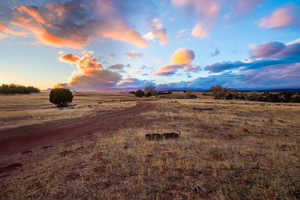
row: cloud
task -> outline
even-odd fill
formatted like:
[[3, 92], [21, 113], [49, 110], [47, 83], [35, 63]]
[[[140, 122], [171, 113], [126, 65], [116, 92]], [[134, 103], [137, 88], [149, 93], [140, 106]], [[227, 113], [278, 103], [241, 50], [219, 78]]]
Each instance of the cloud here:
[[63, 62], [74, 64], [76, 64], [80, 59], [81, 58], [73, 54], [67, 54], [65, 55], [61, 55], [59, 58], [60, 61]]
[[[116, 86], [116, 84], [120, 81], [122, 77], [119, 73], [104, 69], [103, 67], [93, 56], [89, 55], [83, 55], [83, 56], [79, 58], [79, 57], [75, 55], [69, 56], [72, 54], [68, 54], [62, 57], [64, 57], [70, 58], [77, 57], [80, 59], [76, 62], [69, 62], [75, 65], [77, 69], [71, 75], [67, 84], [67, 87], [74, 89], [89, 90], [103, 90], [110, 89]], [[61, 61], [65, 62], [65, 60]], [[66, 86], [65, 84], [64, 87]]]
[[258, 5], [260, 5], [265, 0], [237, 0], [235, 3], [234, 7], [234, 11], [238, 13], [239, 14], [246, 14], [252, 10], [258, 7]]
[[197, 22], [192, 31], [192, 36], [199, 38], [207, 38], [211, 30], [214, 26], [219, 17], [223, 14], [230, 17], [233, 16], [240, 18], [259, 6], [264, 0], [171, 0], [172, 4], [176, 7], [186, 10], [189, 14], [197, 17]]
[[179, 30], [176, 34], [176, 38], [181, 38], [190, 31], [186, 30], [187, 29], [181, 29], [183, 30]]
[[119, 82], [121, 78], [120, 74], [115, 72], [112, 72], [108, 70], [97, 70], [90, 74], [74, 74], [70, 77], [69, 84], [72, 88], [76, 88], [88, 90], [101, 90], [110, 89], [116, 86], [117, 82]]
[[187, 64], [185, 65], [183, 65], [183, 67], [184, 71], [189, 72], [197, 72], [201, 69], [200, 66], [193, 65]]
[[135, 52], [133, 51], [131, 52], [127, 52], [126, 55], [129, 56], [127, 57], [131, 59], [140, 58], [144, 55], [143, 54], [139, 52]]
[[[68, 47], [77, 49], [85, 47], [88, 44], [93, 40], [101, 37], [133, 44], [140, 47], [147, 47], [148, 45], [147, 41], [127, 23], [128, 13], [127, 9], [129, 9], [131, 4], [128, 0], [123, 1], [115, 0], [94, 0], [90, 1], [78, 0], [74, 0], [55, 3], [49, 0], [39, 6], [20, 5], [11, 11], [11, 17], [7, 19], [7, 23], [33, 33], [39, 42], [43, 44], [58, 47]], [[24, 35], [24, 32], [15, 32], [10, 29], [5, 29], [11, 33], [9, 34], [18, 35]], [[140, 7], [136, 7], [137, 11]], [[134, 4], [138, 6], [142, 5]]]
[[211, 57], [215, 57], [219, 55], [220, 55], [220, 51], [217, 47], [211, 54]]
[[258, 45], [252, 45], [251, 48], [252, 49], [251, 54], [253, 58], [259, 58], [257, 59], [266, 58], [281, 58], [294, 57], [298, 57], [300, 53], [300, 43], [297, 42], [297, 41], [293, 41], [291, 42], [286, 44], [279, 42], [268, 42]]
[[154, 32], [150, 32], [146, 34], [143, 36], [146, 40], [154, 40], [155, 38], [154, 34], [152, 33]]
[[172, 63], [175, 64], [187, 64], [191, 63], [194, 59], [195, 57], [195, 53], [191, 50], [183, 48], [181, 49], [179, 49], [173, 54], [172, 59]]
[[168, 38], [167, 31], [163, 24], [161, 20], [157, 18], [154, 18], [151, 22], [151, 28], [152, 32], [150, 32], [145, 35], [144, 36], [145, 39], [150, 40], [158, 40], [158, 41], [161, 45], [165, 45], [167, 44], [169, 39]]
[[153, 61], [157, 64], [162, 64], [163, 62], [161, 59], [157, 58], [156, 57]]
[[128, 67], [126, 66], [128, 65], [120, 64], [115, 64], [110, 66], [106, 69], [110, 70], [122, 72], [124, 72], [124, 68]]
[[215, 63], [211, 65], [206, 66], [205, 69], [205, 70], [215, 73], [224, 72], [222, 71], [234, 69], [241, 67], [245, 64], [247, 64], [240, 61], [236, 61], [238, 62], [227, 62]]
[[159, 70], [155, 72], [154, 75], [161, 76], [165, 76], [172, 75], [176, 73], [178, 69], [182, 68], [182, 66], [180, 65], [169, 65], [161, 67], [158, 69]]
[[0, 22], [0, 31], [4, 32], [0, 34], [2, 35], [2, 36], [6, 34], [10, 35], [19, 36], [26, 36], [27, 34], [26, 32], [16, 31], [11, 29], [6, 25], [4, 23]]
[[167, 65], [159, 68], [155, 73], [154, 71], [154, 75], [161, 76], [167, 76], [175, 74], [178, 70], [182, 69], [187, 72], [195, 72], [200, 70], [200, 67], [189, 64], [195, 59], [195, 53], [191, 50], [183, 48], [176, 50], [175, 52], [172, 56], [171, 61], [172, 59], [172, 64]]
[[285, 44], [280, 42], [268, 42], [258, 45], [251, 45], [251, 59], [247, 61], [225, 62], [212, 64], [205, 67], [206, 70], [211, 72], [216, 73], [222, 72], [228, 70], [237, 70], [235, 69], [242, 70], [257, 69], [264, 68], [269, 66], [282, 65], [288, 65], [300, 62], [300, 57], [299, 59], [300, 51], [300, 44], [296, 41]]
[[117, 83], [117, 86], [121, 88], [144, 88], [148, 86], [155, 86], [156, 84], [151, 81], [144, 80], [140, 80], [135, 78], [125, 78], [127, 79], [123, 79]]
[[133, 74], [138, 74], [142, 72], [140, 69], [132, 69], [130, 72]]
[[196, 24], [192, 31], [192, 36], [200, 38], [206, 38], [208, 35], [208, 31], [209, 31], [206, 27], [205, 29], [203, 25], [199, 23], [200, 24]]
[[253, 82], [259, 82], [263, 84], [270, 85], [275, 83], [276, 84], [291, 84], [299, 82], [300, 74], [300, 61], [299, 63], [295, 63], [286, 65], [277, 65], [276, 67], [272, 66], [267, 67], [260, 71], [249, 71], [248, 74], [247, 80]]
[[2, 39], [6, 37], [7, 37], [7, 35], [2, 33], [0, 33], [0, 39]]
[[204, 38], [208, 36], [208, 34], [216, 19], [220, 14], [220, 13], [222, 6], [222, 1], [220, 0], [209, 0], [211, 1], [203, 0], [172, 0], [173, 5], [177, 7], [182, 8], [188, 10], [189, 13], [193, 13], [197, 16], [198, 20], [198, 22], [193, 29], [192, 34], [192, 36], [200, 38]]
[[160, 84], [156, 86], [159, 88], [163, 88], [176, 89], [180, 88], [199, 89], [208, 89], [214, 85], [222, 85], [223, 87], [239, 89], [265, 89], [296, 88], [300, 88], [300, 81], [299, 83], [300, 75], [300, 62], [297, 63], [287, 64], [271, 65], [260, 70], [248, 70], [241, 73], [237, 73], [229, 72], [217, 75], [213, 75], [206, 77], [200, 77], [190, 81], [184, 81], [176, 82], [168, 84]]
[[68, 84], [66, 83], [59, 83], [55, 84], [53, 88], [68, 88]]
[[300, 16], [299, 11], [300, 11], [299, 7], [297, 7], [293, 5], [289, 5], [276, 9], [272, 14], [272, 15], [261, 19], [259, 23], [260, 26], [264, 28], [275, 28], [292, 27], [299, 26], [300, 24]]

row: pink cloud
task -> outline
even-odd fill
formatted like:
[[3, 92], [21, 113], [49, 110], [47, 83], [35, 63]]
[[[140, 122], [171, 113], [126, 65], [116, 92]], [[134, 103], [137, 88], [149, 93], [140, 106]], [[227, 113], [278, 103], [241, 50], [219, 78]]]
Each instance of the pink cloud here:
[[286, 6], [281, 8], [279, 8], [272, 13], [272, 15], [261, 19], [259, 23], [260, 26], [264, 28], [280, 28], [290, 26], [300, 25], [299, 19], [300, 21], [299, 13], [299, 9], [294, 6], [290, 5]]
[[202, 24], [198, 23], [200, 24], [196, 24], [196, 25], [193, 29], [192, 31], [192, 35], [195, 37], [202, 38], [206, 38], [208, 36], [209, 32], [209, 28], [206, 27], [206, 29]]
[[254, 9], [265, 0], [237, 0], [235, 4], [234, 10], [238, 13], [241, 14], [245, 14]]
[[276, 58], [274, 59], [283, 58], [298, 58], [300, 53], [300, 43], [296, 40], [286, 44], [279, 42], [268, 42], [258, 45], [252, 45], [251, 48], [251, 53], [252, 57], [257, 59], [270, 58]]
[[[0, 24], [0, 31], [1, 31], [9, 35], [22, 36], [26, 36], [27, 34], [26, 32], [22, 32], [16, 31], [11, 29], [3, 23], [1, 21]], [[2, 35], [4, 35], [3, 33]]]
[[21, 6], [16, 7], [16, 11], [17, 11], [22, 14], [24, 14], [31, 17], [34, 20], [38, 23], [43, 24], [43, 25], [48, 23], [47, 22], [47, 21], [42, 14], [39, 9], [34, 7], [30, 6], [21, 5]]
[[268, 42], [258, 45], [254, 45], [250, 48], [252, 49], [251, 52], [252, 57], [257, 58], [262, 58], [271, 57], [275, 55], [281, 51], [286, 47], [283, 43], [277, 42]]
[[190, 12], [194, 12], [197, 16], [198, 18], [198, 22], [195, 26], [191, 34], [195, 37], [203, 38], [207, 36], [210, 30], [213, 26], [217, 17], [221, 14], [220, 13], [222, 7], [223, 1], [221, 0], [209, 0], [211, 1], [203, 0], [172, 0], [172, 3], [177, 7], [184, 8], [190, 10]]
[[144, 38], [148, 40], [157, 40], [161, 45], [165, 45], [167, 44], [169, 39], [168, 37], [166, 28], [163, 25], [162, 21], [160, 19], [156, 18], [154, 18], [151, 22], [151, 28], [152, 32], [150, 32], [144, 35]]
[[166, 66], [161, 67], [158, 69], [159, 70], [155, 72], [154, 75], [161, 76], [173, 75], [174, 74], [178, 71], [177, 70], [181, 68], [181, 65], [168, 65]]
[[1, 33], [0, 34], [0, 39], [2, 39], [6, 37], [8, 35]]
[[[21, 5], [16, 7], [11, 13], [12, 17], [7, 22], [7, 23], [21, 28], [33, 33], [39, 42], [43, 44], [58, 47], [68, 47], [77, 49], [85, 47], [88, 44], [95, 39], [101, 37], [128, 43], [141, 47], [147, 47], [148, 45], [147, 41], [127, 23], [125, 11], [126, 6], [120, 6], [116, 0], [106, 0], [80, 1], [73, 0], [63, 3], [53, 3], [49, 1], [40, 6], [35, 6]], [[24, 32], [17, 32], [0, 25], [0, 30], [2, 29], [7, 33], [15, 35], [24, 35]]]
[[144, 55], [143, 54], [139, 52], [131, 51], [133, 52], [128, 52], [126, 53], [127, 57], [131, 59], [140, 58]]
[[100, 17], [101, 18], [105, 19], [103, 23], [103, 24], [98, 25], [97, 30], [98, 34], [104, 37], [108, 38], [125, 42], [131, 43], [143, 48], [148, 47], [148, 43], [146, 41], [139, 33], [134, 30], [125, 22], [124, 17], [120, 15], [119, 5], [114, 4], [114, 2], [110, 0], [103, 0], [99, 1], [95, 0], [94, 5], [98, 8], [98, 12], [97, 13]]

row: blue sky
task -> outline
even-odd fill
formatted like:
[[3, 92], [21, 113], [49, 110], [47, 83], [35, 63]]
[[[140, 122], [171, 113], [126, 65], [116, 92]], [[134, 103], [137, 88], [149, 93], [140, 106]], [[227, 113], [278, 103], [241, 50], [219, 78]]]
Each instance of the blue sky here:
[[126, 0], [58, 0], [54, 1], [46, 0], [41, 1], [27, 0], [22, 1], [9, 0], [0, 3], [0, 42], [2, 49], [0, 56], [0, 83], [13, 83], [31, 85], [44, 89], [54, 87], [67, 87], [85, 90], [104, 90], [122, 88], [137, 88], [152, 85], [163, 88], [208, 88], [216, 84], [234, 88], [271, 88], [300, 87], [300, 13], [300, 1], [290, 0], [210, 0], [143, 0], [138, 1]]

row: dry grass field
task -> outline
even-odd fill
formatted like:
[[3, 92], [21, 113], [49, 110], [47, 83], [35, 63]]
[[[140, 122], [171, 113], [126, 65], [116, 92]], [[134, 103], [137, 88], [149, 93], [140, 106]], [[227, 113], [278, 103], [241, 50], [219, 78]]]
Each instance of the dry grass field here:
[[59, 120], [83, 117], [91, 115], [95, 113], [113, 111], [117, 110], [135, 105], [135, 99], [129, 95], [117, 93], [78, 93], [74, 99], [73, 103], [67, 108], [62, 109], [58, 110], [55, 105], [49, 103], [48, 93], [44, 92], [44, 93], [28, 95], [9, 95], [11, 96], [0, 95], [0, 130], [3, 129], [16, 127], [46, 122], [55, 120]]
[[[23, 125], [57, 123], [63, 120], [67, 121], [75, 118], [84, 119], [90, 116], [105, 116], [99, 119], [110, 121], [99, 126], [94, 133], [59, 141], [48, 145], [38, 146], [28, 150], [0, 158], [0, 199], [7, 200], [38, 199], [117, 199], [158, 199], [165, 200], [172, 199], [185, 200], [194, 199], [231, 200], [264, 199], [293, 200], [300, 199], [300, 104], [255, 102], [227, 100], [215, 100], [210, 97], [201, 95], [196, 99], [173, 99], [145, 98], [138, 99], [128, 94], [114, 94], [110, 93], [94, 94], [77, 94], [70, 108], [59, 109], [48, 103], [47, 93], [28, 96], [0, 96], [0, 128], [5, 135], [5, 128], [12, 127], [22, 130]], [[144, 134], [174, 132], [180, 133], [180, 138], [148, 142]], [[68, 134], [72, 134], [71, 128]]]

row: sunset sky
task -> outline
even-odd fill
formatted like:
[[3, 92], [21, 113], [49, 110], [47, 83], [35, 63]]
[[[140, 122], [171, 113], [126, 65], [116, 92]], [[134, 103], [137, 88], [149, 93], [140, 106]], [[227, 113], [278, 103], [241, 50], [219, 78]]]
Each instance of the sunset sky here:
[[106, 90], [122, 88], [140, 88], [151, 85], [161, 88], [189, 88], [194, 89], [201, 88], [206, 89], [216, 84], [232, 88], [243, 89], [300, 88], [300, 0], [0, 0], [0, 42], [1, 46], [0, 63], [0, 84], [9, 83], [32, 85], [43, 89], [55, 87], [67, 87], [82, 90]]

